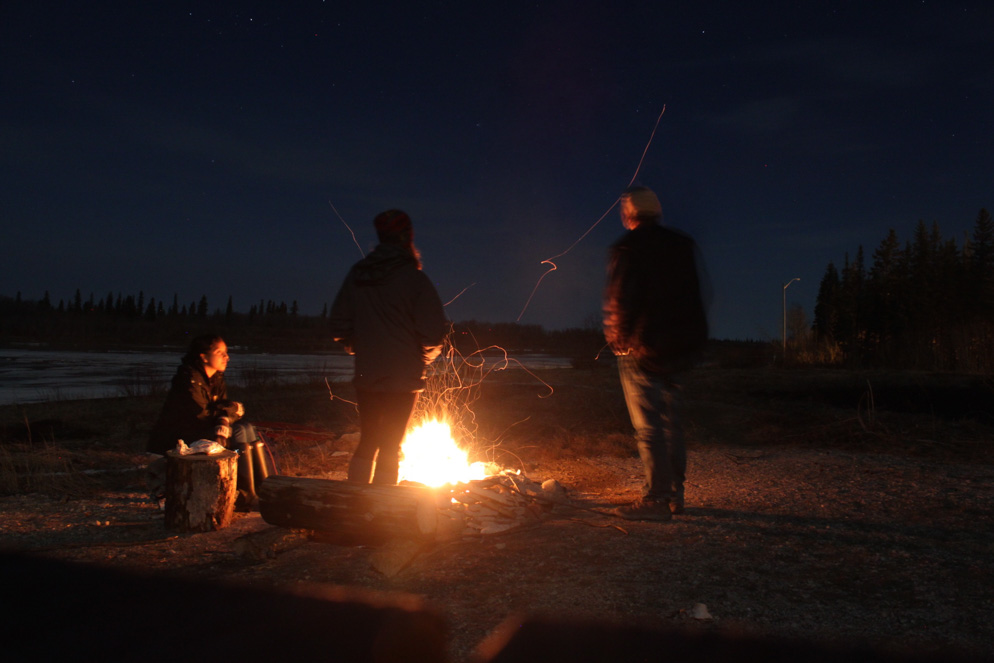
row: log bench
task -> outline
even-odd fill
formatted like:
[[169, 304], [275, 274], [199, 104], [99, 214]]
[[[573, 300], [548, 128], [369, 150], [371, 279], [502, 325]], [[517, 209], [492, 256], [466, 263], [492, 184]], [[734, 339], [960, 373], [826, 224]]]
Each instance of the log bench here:
[[323, 479], [282, 476], [271, 476], [264, 481], [259, 491], [259, 508], [262, 518], [269, 524], [290, 528], [314, 530], [335, 535], [343, 543], [362, 543], [375, 545], [398, 538], [433, 541], [438, 533], [438, 505], [448, 500], [447, 493], [420, 486], [363, 484]]

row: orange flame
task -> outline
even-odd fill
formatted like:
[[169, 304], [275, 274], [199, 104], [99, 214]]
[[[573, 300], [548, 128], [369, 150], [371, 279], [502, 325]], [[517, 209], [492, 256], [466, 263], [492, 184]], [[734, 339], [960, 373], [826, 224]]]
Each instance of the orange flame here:
[[436, 420], [430, 420], [407, 432], [401, 450], [399, 481], [408, 481], [420, 483], [432, 487], [437, 487], [482, 479], [487, 476], [487, 465], [481, 462], [469, 463], [468, 452], [460, 448], [452, 436], [450, 426], [446, 423]]

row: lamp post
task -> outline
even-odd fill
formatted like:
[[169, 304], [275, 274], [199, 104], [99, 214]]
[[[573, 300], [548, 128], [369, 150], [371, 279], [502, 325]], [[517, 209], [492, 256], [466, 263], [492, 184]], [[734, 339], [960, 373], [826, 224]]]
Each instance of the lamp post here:
[[796, 277], [783, 285], [783, 290], [782, 327], [782, 347], [784, 358], [786, 355], [786, 290], [794, 281], [800, 281], [800, 277]]

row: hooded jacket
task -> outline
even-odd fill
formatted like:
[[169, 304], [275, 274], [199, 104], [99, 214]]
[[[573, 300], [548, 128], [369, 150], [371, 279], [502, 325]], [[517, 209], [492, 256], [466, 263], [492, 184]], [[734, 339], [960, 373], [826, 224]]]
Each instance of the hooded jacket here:
[[708, 337], [708, 327], [698, 272], [695, 243], [688, 236], [654, 222], [643, 222], [612, 245], [609, 252], [608, 277], [604, 295], [604, 324], [605, 338], [616, 355], [633, 355], [643, 371], [660, 374], [674, 373], [692, 367], [699, 359]]
[[209, 379], [202, 366], [183, 361], [172, 380], [171, 387], [160, 415], [150, 434], [147, 446], [149, 452], [162, 454], [174, 448], [180, 438], [190, 445], [201, 439], [215, 439], [215, 428], [223, 417], [227, 417], [230, 424], [237, 420], [238, 403], [228, 400], [226, 383], [222, 372], [217, 372]]
[[425, 388], [425, 369], [439, 354], [449, 326], [441, 301], [429, 278], [419, 269], [417, 260], [405, 246], [389, 243], [380, 243], [373, 252], [352, 267], [336, 297], [331, 310], [331, 325], [333, 337], [356, 356], [353, 384], [360, 390], [386, 392], [418, 392]]

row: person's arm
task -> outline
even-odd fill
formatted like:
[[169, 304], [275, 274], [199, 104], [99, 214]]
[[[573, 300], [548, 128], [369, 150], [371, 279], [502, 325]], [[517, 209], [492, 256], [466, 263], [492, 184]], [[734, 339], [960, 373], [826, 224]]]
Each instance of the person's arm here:
[[354, 354], [354, 330], [355, 318], [350, 275], [348, 275], [339, 290], [333, 303], [330, 313], [330, 326], [333, 339], [337, 342], [342, 344], [349, 355]]
[[445, 316], [444, 309], [437, 292], [430, 280], [424, 273], [420, 272], [422, 280], [414, 307], [414, 318], [415, 332], [421, 345], [423, 362], [427, 365], [436, 359], [441, 352], [445, 338], [449, 329], [449, 322]]
[[637, 304], [636, 295], [636, 285], [629, 252], [621, 248], [612, 248], [609, 258], [607, 284], [605, 290], [603, 309], [603, 322], [605, 338], [615, 355], [627, 355], [632, 348], [633, 312]]
[[219, 374], [214, 376], [210, 384], [210, 390], [209, 397], [211, 401], [209, 409], [213, 418], [213, 427], [214, 439], [227, 447], [227, 441], [231, 434], [231, 424], [238, 420], [244, 413], [243, 404], [228, 399], [226, 382], [223, 375]]

